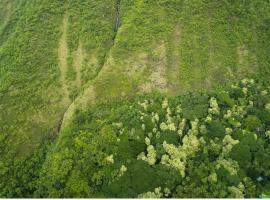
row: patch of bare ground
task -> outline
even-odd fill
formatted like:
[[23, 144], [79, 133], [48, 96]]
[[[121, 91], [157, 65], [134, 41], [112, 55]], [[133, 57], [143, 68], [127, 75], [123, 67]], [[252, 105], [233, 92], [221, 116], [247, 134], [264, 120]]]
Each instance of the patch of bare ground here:
[[10, 0], [3, 0], [3, 2], [1, 2], [1, 0], [0, 1], [1, 6], [0, 9], [0, 13], [1, 21], [0, 19], [1, 24], [0, 25], [3, 25], [5, 27], [9, 20], [12, 14], [12, 1]]
[[258, 68], [258, 61], [256, 55], [251, 52], [245, 45], [240, 45], [237, 47], [238, 63], [238, 73], [241, 74], [249, 74], [255, 72]]
[[168, 83], [166, 77], [166, 62], [167, 64], [166, 55], [166, 48], [164, 43], [155, 48], [154, 52], [153, 52], [155, 56], [155, 60], [152, 65], [153, 67], [152, 72], [149, 78], [148, 82], [145, 83], [141, 85], [140, 90], [143, 92], [149, 92], [152, 90], [154, 90], [167, 91], [167, 87]]
[[169, 86], [172, 90], [176, 90], [179, 86], [179, 80], [180, 56], [179, 43], [181, 36], [181, 27], [180, 25], [176, 25], [173, 32], [171, 42], [171, 61], [169, 62], [170, 66], [169, 67], [169, 72], [170, 82]]
[[[212, 33], [212, 29], [210, 25], [210, 21], [208, 21], [208, 35], [209, 45], [208, 58], [208, 62], [211, 73], [214, 69], [215, 70], [219, 68], [216, 63], [215, 60], [215, 55], [214, 57], [215, 49], [215, 44], [213, 40]], [[206, 77], [204, 83], [206, 88], [210, 88], [212, 84], [213, 80], [212, 74], [211, 76]]]
[[80, 89], [82, 84], [82, 72], [81, 74], [83, 64], [85, 57], [85, 55], [82, 44], [80, 41], [79, 44], [78, 48], [73, 54], [73, 62], [74, 62], [73, 64], [75, 68], [76, 73], [76, 77], [75, 82], [77, 88]]
[[7, 0], [6, 6], [6, 10], [5, 13], [6, 19], [9, 19], [11, 15], [12, 7], [12, 1], [11, 0]]
[[142, 73], [145, 69], [147, 65], [148, 59], [148, 55], [145, 53], [140, 53], [140, 54], [132, 58], [129, 58], [127, 63], [124, 64], [129, 67], [126, 68], [126, 73], [131, 76], [136, 73]]
[[[81, 91], [74, 101], [71, 103], [64, 114], [62, 122], [60, 129], [61, 129], [65, 128], [72, 118], [77, 108], [78, 109], [85, 109], [90, 105], [94, 103], [95, 103], [96, 96], [95, 93], [95, 89], [91, 81], [94, 77], [95, 71], [97, 71], [98, 60], [94, 54], [88, 55], [84, 52], [82, 43], [79, 43], [78, 49], [77, 50], [73, 55], [73, 64], [75, 67], [77, 73], [76, 74], [76, 84], [78, 88], [80, 86]], [[88, 81], [85, 85], [83, 81], [87, 77], [84, 77], [85, 73], [89, 73], [93, 75], [87, 79]], [[85, 61], [86, 65], [83, 65]]]
[[248, 55], [249, 52], [248, 51], [243, 44], [242, 46], [238, 46], [237, 48], [238, 60], [238, 64], [241, 66], [246, 64], [246, 59]]
[[66, 13], [63, 18], [63, 21], [61, 29], [62, 33], [62, 35], [59, 42], [58, 54], [59, 60], [60, 78], [62, 86], [62, 94], [63, 104], [67, 106], [68, 105], [71, 103], [69, 96], [68, 83], [67, 85], [66, 74], [68, 66], [67, 61], [68, 55], [67, 36], [67, 31], [68, 17]]

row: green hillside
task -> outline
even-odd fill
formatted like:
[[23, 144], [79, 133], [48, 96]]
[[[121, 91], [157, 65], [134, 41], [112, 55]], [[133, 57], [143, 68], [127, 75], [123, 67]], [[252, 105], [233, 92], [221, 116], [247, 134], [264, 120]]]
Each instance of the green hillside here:
[[[269, 100], [267, 80], [270, 72], [270, 4], [268, 0], [251, 0], [243, 1], [221, 0], [52, 0], [0, 0], [0, 197], [138, 197], [157, 195], [161, 197], [189, 197], [193, 188], [198, 188], [193, 197], [234, 197], [238, 196], [253, 197], [269, 193], [269, 141], [267, 134], [269, 130], [268, 107]], [[164, 141], [177, 146], [183, 145], [182, 140], [192, 127], [192, 123], [197, 117], [201, 125], [209, 126], [203, 122], [206, 117], [210, 97], [218, 95], [223, 88], [230, 92], [229, 85], [245, 78], [252, 78], [257, 81], [250, 94], [233, 94], [229, 97], [223, 94], [224, 106], [220, 108], [222, 112], [235, 105], [246, 110], [239, 122], [244, 125], [232, 129], [231, 140], [243, 141], [245, 148], [236, 147], [235, 151], [250, 152], [249, 161], [242, 161], [233, 151], [224, 157], [229, 166], [232, 162], [238, 174], [227, 180], [217, 173], [214, 169], [222, 155], [221, 148], [226, 135], [205, 136], [205, 149], [199, 146], [197, 152], [195, 146], [186, 162], [187, 177], [180, 176], [177, 170], [161, 163], [160, 157], [157, 164], [149, 166], [143, 161], [136, 161], [137, 154], [144, 151], [147, 155], [147, 147], [144, 140], [148, 133], [141, 130], [138, 101], [154, 98], [158, 103], [154, 103], [153, 112], [157, 112], [163, 98], [169, 98], [172, 108], [176, 110], [179, 103], [184, 111], [177, 120], [187, 118], [189, 124], [180, 138], [172, 131], [154, 143], [160, 155], [166, 153], [162, 146]], [[196, 187], [205, 181], [206, 174], [216, 173], [221, 186], [209, 182], [209, 189]], [[114, 123], [126, 127], [125, 131], [136, 130], [135, 139], [124, 135], [119, 138], [121, 143], [116, 143], [119, 136]], [[224, 113], [219, 113], [213, 127], [220, 130], [235, 123], [221, 120]], [[247, 149], [248, 142], [244, 131], [257, 136], [254, 149]], [[153, 181], [138, 185], [147, 173], [152, 174]], [[202, 165], [199, 172], [193, 169], [200, 164], [214, 167], [208, 173]], [[213, 159], [207, 149], [217, 148]], [[118, 178], [119, 169], [125, 172], [127, 167], [127, 174]], [[115, 162], [110, 164], [110, 155], [117, 155]], [[254, 111], [247, 105], [249, 100], [254, 102]], [[195, 96], [189, 105], [186, 95]], [[132, 180], [133, 174], [142, 173], [136, 180]], [[85, 156], [94, 151], [98, 153], [89, 157]], [[256, 183], [258, 177], [264, 179]], [[204, 137], [196, 134], [197, 139]], [[258, 127], [264, 127], [256, 133]], [[118, 153], [127, 151], [125, 155]], [[109, 161], [103, 160], [107, 156]]]
[[194, 197], [209, 198], [217, 197], [226, 198], [258, 197], [262, 193], [269, 194], [270, 188], [270, 142], [270, 89], [268, 83], [258, 82], [254, 84], [254, 80], [243, 80], [240, 84], [236, 84], [225, 90], [210, 94], [204, 93], [191, 93], [175, 97], [169, 99], [158, 93], [140, 97], [130, 101], [115, 102], [108, 104], [99, 104], [84, 111], [77, 112], [73, 121], [62, 132], [43, 165], [38, 182], [38, 190], [34, 193], [38, 197], [135, 197], [154, 198], [165, 197], [190, 198]]

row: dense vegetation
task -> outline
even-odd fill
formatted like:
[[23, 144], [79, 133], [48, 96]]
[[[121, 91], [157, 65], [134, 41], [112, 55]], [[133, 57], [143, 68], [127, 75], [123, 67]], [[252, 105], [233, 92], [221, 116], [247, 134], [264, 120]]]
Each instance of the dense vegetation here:
[[[20, 163], [14, 163], [17, 168], [22, 168], [15, 178], [12, 186], [1, 184], [1, 196], [69, 197], [203, 197], [257, 197], [270, 194], [270, 88], [268, 82], [261, 81], [257, 82], [252, 79], [244, 79], [238, 84], [233, 84], [228, 89], [207, 93], [188, 93], [175, 97], [167, 97], [159, 93], [149, 94], [130, 100], [99, 104], [84, 111], [77, 111], [73, 120], [61, 133], [54, 145], [45, 145], [33, 156]], [[49, 147], [45, 158], [46, 146]]]
[[[59, 68], [59, 61], [57, 51], [63, 30], [61, 30], [63, 18], [68, 9], [74, 8], [70, 14], [71, 16], [75, 15], [75, 19], [76, 23], [80, 22], [80, 28], [90, 24], [86, 24], [89, 20], [83, 20], [83, 16], [88, 18], [92, 16], [83, 15], [79, 20], [78, 13], [83, 9], [90, 15], [89, 10], [93, 11], [92, 15], [100, 15], [100, 11], [104, 12], [104, 6], [109, 2], [101, 1], [98, 3], [86, 1], [74, 1], [66, 2], [61, 0], [57, 1], [53, 0], [45, 1], [25, 0], [13, 1], [5, 0], [0, 2], [0, 103], [0, 175], [0, 196], [5, 195], [22, 195], [20, 190], [24, 190], [24, 184], [27, 180], [22, 181], [17, 177], [25, 176], [25, 172], [33, 170], [38, 166], [25, 165], [18, 167], [18, 163], [25, 163], [35, 155], [37, 150], [43, 143], [42, 141], [49, 141], [55, 137], [60, 127], [64, 112], [69, 105], [69, 101], [64, 101], [65, 95], [62, 88], [66, 85], [71, 85], [69, 79], [69, 70], [64, 75]], [[88, 40], [94, 40], [99, 37], [103, 39], [97, 40], [92, 49], [102, 46], [99, 42], [107, 43], [103, 36], [109, 37], [106, 31], [111, 28], [111, 23], [107, 22], [107, 29], [105, 25], [108, 17], [111, 20], [111, 14], [105, 18], [100, 19], [94, 16], [96, 24], [91, 24], [92, 29], [87, 31], [83, 30], [84, 38], [91, 30], [91, 36]], [[81, 36], [75, 33], [73, 27], [75, 22], [69, 19], [67, 38], [66, 44], [73, 50], [77, 44], [75, 37], [71, 45], [71, 33]], [[93, 77], [88, 71], [84, 76], [90, 76], [86, 78], [82, 77], [82, 82], [85, 82]], [[91, 65], [83, 68], [83, 70], [88, 70], [95, 67]], [[73, 91], [69, 91], [70, 95], [66, 99], [73, 98]], [[64, 79], [67, 83], [61, 81], [61, 76], [68, 77]], [[83, 44], [87, 44], [86, 39], [82, 39]], [[67, 59], [71, 57], [69, 55], [64, 55]], [[103, 27], [98, 26], [102, 21]], [[93, 9], [93, 4], [97, 5]], [[111, 10], [110, 6], [106, 10]], [[80, 88], [75, 89], [79, 92]]]
[[82, 112], [78, 111], [74, 120], [61, 134], [43, 166], [39, 182], [40, 186], [35, 195], [50, 197], [206, 197], [257, 197], [263, 193], [270, 195], [270, 88], [267, 82], [256, 83], [252, 80], [244, 79], [241, 83], [232, 85], [230, 89], [208, 94], [204, 93], [193, 93], [171, 98], [167, 98], [159, 94], [143, 96], [132, 101], [125, 101], [112, 104], [101, 104]]
[[[269, 156], [269, 137], [269, 111], [267, 106], [269, 87], [266, 83], [242, 83], [237, 87], [229, 89], [229, 93], [209, 92], [228, 82], [232, 82], [243, 78], [260, 76], [267, 79], [270, 71], [270, 9], [269, 0], [249, 0], [243, 1], [219, 0], [47, 0], [0, 0], [0, 197], [26, 197], [39, 196], [62, 197], [66, 196], [131, 197], [153, 195], [167, 197], [210, 196], [231, 197], [241, 195], [248, 197], [269, 193]], [[210, 99], [213, 106], [216, 98], [219, 107], [217, 113], [212, 113], [208, 109]], [[192, 149], [186, 148], [189, 137], [196, 140]], [[208, 178], [217, 177], [218, 183], [210, 184]], [[223, 119], [229, 108], [233, 118]], [[159, 121], [151, 122], [153, 117], [151, 113], [158, 114]], [[152, 174], [152, 179], [142, 184], [147, 174]], [[180, 159], [179, 166], [172, 166], [173, 159]], [[169, 108], [161, 108], [167, 97]], [[176, 149], [184, 150], [184, 155], [175, 154]], [[233, 165], [234, 175], [229, 170], [228, 165]], [[178, 133], [180, 123], [183, 127], [182, 134]], [[137, 104], [139, 100], [148, 110]], [[257, 140], [251, 139], [253, 134], [257, 134]], [[150, 95], [140, 96], [146, 92]], [[233, 142], [231, 146], [225, 142]], [[209, 121], [210, 114], [213, 121]]]

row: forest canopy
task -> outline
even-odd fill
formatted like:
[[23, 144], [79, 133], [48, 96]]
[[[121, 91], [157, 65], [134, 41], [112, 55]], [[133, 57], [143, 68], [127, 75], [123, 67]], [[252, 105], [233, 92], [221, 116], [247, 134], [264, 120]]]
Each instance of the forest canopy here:
[[[171, 197], [176, 198], [193, 197], [247, 198], [270, 194], [270, 88], [267, 82], [244, 79], [238, 84], [233, 84], [227, 89], [209, 93], [188, 93], [175, 97], [167, 97], [158, 93], [154, 93], [128, 100], [99, 104], [84, 111], [77, 111], [73, 120], [61, 133], [54, 145], [48, 145], [46, 160], [42, 159], [43, 154], [39, 154], [35, 157], [24, 162], [17, 163], [18, 167], [27, 170], [33, 166], [38, 167], [34, 174], [28, 173], [21, 174], [20, 180], [17, 184], [25, 183], [22, 191], [20, 185], [1, 185], [1, 196], [23, 196], [27, 195], [38, 197], [119, 197], [164, 198]], [[2, 176], [8, 178], [9, 173], [1, 170]], [[15, 193], [5, 193], [5, 191], [15, 191]], [[42, 166], [37, 166], [42, 162]]]

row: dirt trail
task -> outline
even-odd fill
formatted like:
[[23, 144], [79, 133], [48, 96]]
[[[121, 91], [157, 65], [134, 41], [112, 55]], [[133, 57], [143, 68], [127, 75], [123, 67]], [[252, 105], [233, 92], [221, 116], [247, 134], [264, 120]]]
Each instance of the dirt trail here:
[[6, 14], [5, 12], [6, 18], [7, 19], [9, 19], [11, 15], [12, 7], [12, 2], [11, 1], [7, 1], [6, 10]]
[[64, 105], [68, 105], [72, 102], [70, 102], [69, 93], [67, 82], [65, 76], [66, 78], [67, 66], [68, 68], [67, 61], [68, 54], [67, 37], [67, 30], [68, 18], [67, 14], [65, 14], [63, 19], [63, 23], [61, 28], [62, 32], [62, 35], [60, 39], [58, 51], [59, 60], [60, 78], [62, 84], [62, 88], [63, 100]]
[[[217, 82], [216, 81], [217, 76], [215, 76], [216, 73], [220, 74], [225, 75], [219, 72], [222, 67], [220, 64], [219, 60], [217, 58], [218, 53], [219, 53], [217, 49], [217, 40], [215, 35], [212, 29], [210, 16], [207, 24], [207, 33], [208, 47], [207, 52], [208, 50], [208, 55], [207, 59], [208, 59], [207, 67], [202, 68], [202, 74], [207, 74], [209, 75], [204, 78], [204, 87], [209, 88], [213, 87], [213, 83]], [[231, 73], [232, 69], [228, 67], [227, 71], [228, 75], [229, 75], [233, 74]]]
[[180, 58], [179, 43], [181, 35], [181, 29], [180, 25], [177, 25], [174, 30], [172, 40], [172, 49], [171, 60], [170, 73], [171, 81], [170, 81], [173, 88], [174, 89], [176, 89], [179, 84], [178, 85], [179, 76]]
[[81, 73], [82, 66], [85, 58], [85, 54], [83, 50], [83, 47], [81, 42], [79, 42], [79, 44], [78, 48], [74, 53], [73, 57], [74, 65], [76, 72], [76, 80], [75, 80], [77, 88], [80, 89], [81, 87], [82, 82], [81, 79], [82, 76]]
[[[72, 102], [71, 102], [69, 106], [64, 114], [63, 119], [60, 126], [59, 131], [65, 127], [69, 122], [72, 118], [77, 108], [85, 108], [90, 104], [91, 104], [95, 103], [96, 99], [95, 87], [93, 85], [93, 80], [95, 80], [97, 76], [98, 77], [100, 73], [106, 66], [109, 61], [110, 53], [115, 43], [116, 38], [118, 33], [118, 29], [120, 28], [120, 1], [122, 0], [117, 0], [116, 11], [115, 33], [112, 39], [113, 39], [113, 44], [109, 47], [107, 52], [105, 56], [104, 62], [100, 64], [100, 66], [95, 75], [91, 80], [88, 80], [88, 83], [83, 85], [83, 87], [81, 87], [83, 78], [81, 73], [83, 66], [84, 61], [87, 57], [87, 56], [83, 50], [83, 46], [80, 42], [78, 48], [73, 58], [73, 63], [75, 67], [77, 73], [76, 74], [76, 83], [78, 87], [79, 85], [82, 89], [77, 98]], [[97, 57], [93, 56], [94, 57], [91, 57], [89, 62], [87, 62], [87, 65], [94, 65], [98, 64]]]
[[153, 71], [150, 77], [153, 88], [158, 89], [159, 89], [163, 90], [167, 88], [166, 70], [166, 56], [165, 45], [163, 45], [157, 50], [161, 51], [159, 53], [160, 55], [158, 56], [160, 56], [158, 60], [155, 64]]
[[246, 59], [248, 55], [249, 52], [248, 51], [244, 45], [240, 46], [239, 45], [237, 49], [238, 57], [238, 63], [240, 66], [245, 65], [246, 65]]
[[167, 64], [166, 55], [166, 48], [164, 43], [162, 43], [162, 44], [156, 47], [153, 51], [153, 52], [155, 56], [155, 61], [152, 65], [153, 69], [152, 68], [152, 73], [150, 74], [148, 82], [144, 83], [140, 86], [140, 91], [144, 93], [146, 92], [150, 92], [152, 90], [156, 90], [167, 91], [168, 82], [166, 76], [166, 62]]
[[5, 26], [8, 22], [11, 16], [12, 12], [12, 4], [11, 0], [7, 0], [3, 2], [3, 7], [0, 8], [1, 9], [0, 12], [4, 12], [2, 13], [1, 13], [0, 17], [3, 17], [3, 19], [1, 19], [1, 20], [3, 24], [1, 25]]
[[249, 50], [247, 46], [243, 45], [239, 45], [237, 48], [238, 62], [238, 73], [241, 74], [251, 74], [255, 72], [257, 71], [255, 70], [259, 70], [258, 61], [258, 59], [256, 55]]

